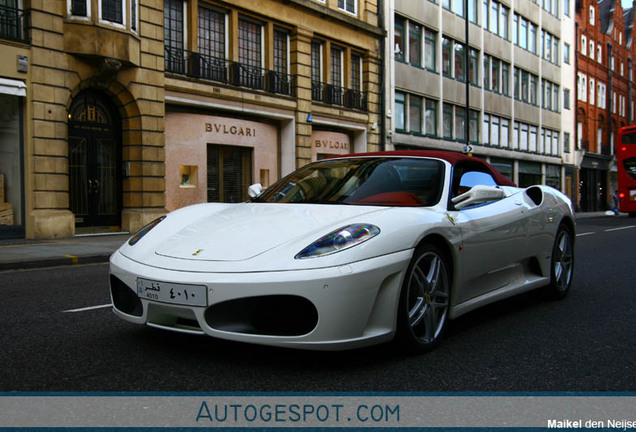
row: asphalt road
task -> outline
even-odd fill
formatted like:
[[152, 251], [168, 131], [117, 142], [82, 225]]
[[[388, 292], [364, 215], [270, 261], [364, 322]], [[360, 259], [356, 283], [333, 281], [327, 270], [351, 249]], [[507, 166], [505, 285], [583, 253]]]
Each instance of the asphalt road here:
[[402, 354], [391, 344], [344, 352], [313, 352], [256, 346], [172, 333], [126, 323], [115, 317], [108, 306], [107, 265], [92, 265], [0, 273], [1, 318], [0, 325], [0, 391], [251, 391], [406, 391], [410, 392], [499, 391], [636, 391], [636, 289], [634, 264], [636, 237], [636, 219], [606, 217], [580, 220], [577, 229], [575, 280], [569, 296], [563, 301], [547, 301], [537, 293], [529, 293], [471, 313], [452, 322], [444, 342], [432, 353], [416, 356]]

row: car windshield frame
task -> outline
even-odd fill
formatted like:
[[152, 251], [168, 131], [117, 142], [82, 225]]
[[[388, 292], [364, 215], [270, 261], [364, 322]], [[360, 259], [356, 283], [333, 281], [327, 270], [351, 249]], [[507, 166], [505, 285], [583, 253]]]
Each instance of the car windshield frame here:
[[280, 180], [252, 199], [251, 202], [302, 204], [352, 205], [402, 207], [431, 207], [437, 205], [442, 197], [446, 167], [443, 161], [433, 158], [370, 156], [326, 159], [308, 164]]

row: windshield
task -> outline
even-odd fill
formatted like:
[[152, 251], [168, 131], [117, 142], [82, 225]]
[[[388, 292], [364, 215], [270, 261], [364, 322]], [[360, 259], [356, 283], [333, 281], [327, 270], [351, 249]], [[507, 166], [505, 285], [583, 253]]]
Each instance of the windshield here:
[[441, 161], [430, 159], [373, 157], [352, 158], [325, 160], [309, 164], [276, 183], [252, 201], [259, 201], [285, 203], [304, 203], [339, 204], [410, 207], [415, 206], [432, 206], [438, 203], [441, 195], [444, 166]]

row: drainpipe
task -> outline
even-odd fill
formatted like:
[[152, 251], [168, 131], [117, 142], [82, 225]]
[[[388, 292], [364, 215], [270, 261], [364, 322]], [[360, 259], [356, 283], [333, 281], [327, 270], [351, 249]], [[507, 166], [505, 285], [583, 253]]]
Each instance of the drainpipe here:
[[[386, 41], [382, 39], [379, 47], [380, 53], [380, 58], [382, 67], [380, 68], [379, 79], [380, 109], [380, 151], [386, 151], [386, 109], [387, 105], [386, 82], [386, 66], [390, 65], [390, 61], [394, 61], [393, 57], [387, 61], [385, 56], [386, 52]], [[377, 0], [378, 14], [378, 20], [381, 28], [389, 38], [390, 33], [387, 33], [383, 0]], [[392, 47], [392, 41], [389, 41]]]

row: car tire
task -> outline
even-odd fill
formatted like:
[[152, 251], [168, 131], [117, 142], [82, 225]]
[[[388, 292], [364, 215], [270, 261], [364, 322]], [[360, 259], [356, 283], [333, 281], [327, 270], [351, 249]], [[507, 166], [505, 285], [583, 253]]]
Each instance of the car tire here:
[[555, 242], [553, 247], [550, 265], [550, 283], [546, 288], [549, 296], [554, 299], [562, 299], [568, 294], [572, 281], [574, 269], [574, 236], [572, 230], [563, 223], [559, 228], [555, 237]]
[[450, 301], [451, 276], [449, 271], [448, 258], [435, 246], [431, 244], [424, 244], [416, 249], [407, 271], [400, 294], [398, 316], [396, 341], [408, 351], [417, 353], [429, 351], [437, 345], [446, 327], [448, 317]]

